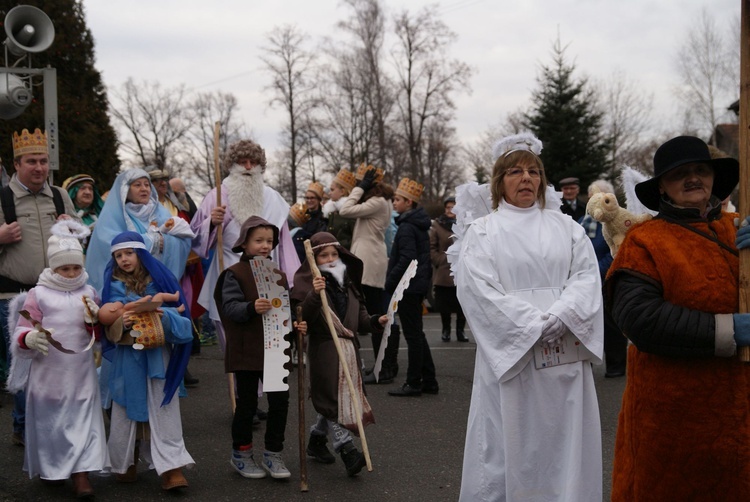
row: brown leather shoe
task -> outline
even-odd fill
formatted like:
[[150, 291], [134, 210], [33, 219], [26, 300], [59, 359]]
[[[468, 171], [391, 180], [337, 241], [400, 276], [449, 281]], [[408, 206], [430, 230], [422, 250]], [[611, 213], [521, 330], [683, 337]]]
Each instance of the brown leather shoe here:
[[162, 481], [162, 489], [166, 490], [170, 490], [174, 489], [187, 487], [188, 483], [182, 472], [180, 468], [178, 468], [167, 471], [161, 475]]
[[94, 491], [89, 481], [88, 474], [87, 472], [78, 472], [71, 475], [74, 491], [77, 498], [86, 498], [93, 497]]

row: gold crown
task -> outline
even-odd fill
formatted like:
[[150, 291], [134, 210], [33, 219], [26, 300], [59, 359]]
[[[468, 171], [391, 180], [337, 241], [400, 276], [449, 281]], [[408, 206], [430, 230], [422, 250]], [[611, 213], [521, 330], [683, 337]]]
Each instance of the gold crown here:
[[340, 185], [345, 189], [350, 192], [356, 185], [356, 177], [352, 172], [345, 168], [342, 168], [337, 174], [333, 181]]
[[362, 163], [357, 170], [355, 177], [356, 180], [362, 180], [364, 177], [367, 171], [374, 169], [376, 173], [375, 178], [375, 182], [378, 183], [382, 182], [384, 175], [384, 169], [379, 167], [377, 168], [371, 165], [366, 165]]
[[403, 178], [400, 182], [396, 191], [395, 192], [396, 194], [401, 196], [414, 202], [419, 202], [420, 199], [423, 192], [424, 186], [421, 184], [413, 180], [407, 178]]
[[307, 206], [302, 201], [291, 206], [290, 211], [290, 216], [298, 226], [302, 226], [310, 219], [310, 215], [307, 212]]
[[43, 132], [37, 127], [32, 134], [27, 129], [23, 129], [20, 135], [16, 132], [13, 133], [13, 148], [14, 158], [17, 158], [23, 155], [30, 154], [48, 154], [46, 133]]
[[324, 198], [325, 192], [324, 188], [322, 184], [318, 182], [314, 182], [310, 183], [306, 191], [309, 192], [313, 192], [318, 198], [322, 200]]

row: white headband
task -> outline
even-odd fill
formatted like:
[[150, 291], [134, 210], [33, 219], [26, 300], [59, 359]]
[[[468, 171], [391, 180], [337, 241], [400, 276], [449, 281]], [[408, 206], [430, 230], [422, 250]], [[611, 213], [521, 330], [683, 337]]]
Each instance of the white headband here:
[[519, 134], [505, 137], [494, 144], [492, 152], [494, 161], [500, 157], [504, 157], [515, 151], [528, 151], [538, 156], [540, 155], [543, 147], [542, 142], [532, 133], [527, 131]]
[[330, 246], [341, 246], [339, 242], [338, 241], [334, 241], [334, 242], [320, 244], [312, 247], [311, 249], [314, 251], [314, 250]]
[[138, 249], [142, 249], [146, 250], [146, 247], [144, 243], [137, 241], [126, 241], [111, 246], [111, 254], [115, 253], [116, 251], [129, 248]]

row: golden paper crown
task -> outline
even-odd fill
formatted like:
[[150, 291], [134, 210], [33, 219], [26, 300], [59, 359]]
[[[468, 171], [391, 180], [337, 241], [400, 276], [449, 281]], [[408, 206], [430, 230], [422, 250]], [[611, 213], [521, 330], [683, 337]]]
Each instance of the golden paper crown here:
[[345, 189], [350, 192], [356, 185], [356, 177], [352, 172], [345, 168], [342, 168], [337, 174], [333, 181]]
[[362, 180], [364, 177], [367, 171], [375, 169], [376, 174], [375, 178], [375, 182], [378, 183], [382, 182], [384, 175], [384, 169], [379, 167], [377, 168], [371, 165], [366, 165], [362, 163], [357, 170], [355, 177], [356, 180]]
[[310, 215], [307, 212], [307, 206], [302, 201], [291, 206], [290, 211], [290, 216], [298, 226], [302, 226], [310, 219]]
[[17, 158], [23, 155], [30, 154], [48, 154], [46, 133], [43, 132], [37, 127], [32, 134], [27, 129], [23, 129], [20, 135], [16, 132], [13, 133], [13, 146], [14, 158]]
[[419, 202], [420, 199], [423, 192], [424, 186], [421, 184], [413, 180], [407, 178], [403, 178], [400, 182], [395, 192], [396, 194], [401, 196], [414, 202]]
[[325, 194], [325, 190], [322, 184], [318, 182], [314, 182], [310, 183], [306, 191], [311, 192], [313, 192], [318, 198], [322, 200], [323, 199]]

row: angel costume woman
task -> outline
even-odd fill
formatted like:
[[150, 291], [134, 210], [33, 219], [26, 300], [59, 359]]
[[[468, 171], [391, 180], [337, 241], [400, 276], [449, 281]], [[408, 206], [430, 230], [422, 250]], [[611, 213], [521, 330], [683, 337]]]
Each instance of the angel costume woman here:
[[[456, 262], [455, 249], [449, 251], [455, 272], [458, 296], [478, 345], [466, 439], [460, 501], [602, 501], [602, 466], [600, 422], [591, 362], [601, 363], [603, 344], [601, 286], [595, 253], [582, 227], [559, 211], [559, 198], [547, 193], [546, 177], [540, 157], [542, 143], [529, 132], [501, 140], [494, 148], [495, 162], [491, 184], [493, 212], [473, 221], [455, 246], [461, 251]], [[459, 186], [456, 209], [459, 225], [478, 215], [474, 208], [489, 207], [488, 187]], [[574, 353], [573, 362], [555, 365], [551, 354]]]
[[88, 228], [72, 220], [63, 220], [52, 227], [47, 249], [49, 267], [43, 270], [36, 285], [26, 297], [22, 307], [52, 335], [52, 340], [48, 340], [41, 329], [25, 318], [20, 318], [13, 335], [13, 366], [9, 383], [10, 391], [26, 389], [26, 417], [24, 470], [32, 477], [39, 476], [44, 480], [66, 480], [72, 475], [77, 496], [93, 495], [87, 473], [104, 470], [108, 463], [105, 432], [98, 390], [98, 381], [92, 352], [94, 325], [98, 308], [95, 302], [96, 294], [92, 287], [86, 284], [89, 275], [82, 269], [84, 257], [81, 244], [73, 235], [83, 238], [89, 235]]

